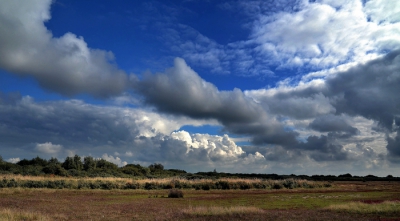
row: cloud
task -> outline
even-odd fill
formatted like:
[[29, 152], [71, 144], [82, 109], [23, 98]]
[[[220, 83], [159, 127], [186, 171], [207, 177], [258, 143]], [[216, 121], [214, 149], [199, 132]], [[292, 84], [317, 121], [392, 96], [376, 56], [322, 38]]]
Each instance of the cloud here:
[[314, 119], [314, 121], [309, 124], [310, 128], [321, 132], [344, 132], [349, 134], [354, 135], [358, 132], [357, 128], [355, 128], [351, 126], [344, 120], [338, 116], [332, 115], [324, 115]]
[[[315, 135], [308, 136], [305, 143], [298, 146], [294, 145], [284, 147], [291, 149], [295, 147], [306, 150], [320, 150], [320, 153], [329, 153], [334, 155], [327, 154], [328, 158], [317, 155], [311, 155], [315, 160], [345, 159], [347, 157], [341, 141], [345, 140], [357, 135], [361, 131], [345, 120], [345, 118], [352, 119], [359, 117], [376, 122], [377, 126], [369, 125], [374, 127], [367, 135], [364, 131], [362, 137], [356, 138], [352, 138], [354, 142], [359, 142], [367, 137], [375, 137], [377, 144], [381, 145], [379, 137], [373, 134], [386, 134], [387, 150], [389, 155], [398, 156], [398, 139], [397, 135], [389, 136], [392, 132], [397, 132], [397, 126], [393, 127], [393, 121], [397, 124], [400, 114], [399, 108], [400, 104], [398, 99], [400, 80], [400, 51], [398, 50], [390, 53], [383, 57], [372, 60], [364, 64], [360, 64], [347, 70], [328, 75], [325, 79], [313, 80], [306, 82], [301, 82], [295, 86], [283, 84], [275, 88], [251, 91], [245, 91], [246, 95], [253, 98], [273, 113], [278, 114], [273, 108], [268, 108], [273, 105], [279, 106], [288, 102], [293, 98], [300, 97], [302, 101], [314, 100], [317, 95], [323, 97], [315, 104], [321, 104], [328, 103], [329, 107], [326, 112], [322, 112], [318, 109], [325, 105], [312, 105], [304, 108], [311, 108], [308, 112], [311, 115], [291, 114], [285, 114], [297, 120], [306, 117], [313, 120], [309, 123], [309, 128], [322, 133], [328, 132], [328, 134], [319, 136]], [[362, 130], [366, 131], [364, 123]], [[377, 145], [374, 149], [381, 149]], [[283, 110], [283, 114], [289, 112]], [[349, 122], [355, 123], [355, 119]], [[301, 113], [301, 108], [297, 111]], [[298, 106], [293, 105], [294, 109]], [[295, 110], [290, 113], [296, 113]], [[317, 149], [318, 145], [321, 149]]]
[[345, 113], [352, 115], [360, 115], [369, 119], [373, 119], [379, 122], [384, 128], [391, 129], [393, 120], [399, 113], [398, 107], [400, 104], [397, 98], [400, 91], [398, 86], [400, 83], [400, 77], [399, 73], [400, 67], [400, 51], [397, 50], [381, 58], [371, 61], [364, 65], [360, 65], [328, 78], [326, 84], [329, 89], [327, 96], [334, 98], [333, 104], [337, 111], [336, 114]]
[[297, 148], [309, 151], [312, 151], [310, 155], [311, 158], [317, 161], [330, 161], [347, 160], [348, 158], [348, 153], [344, 151], [343, 146], [334, 143], [336, 137], [332, 136], [327, 136], [323, 135], [319, 137], [315, 136], [311, 136], [307, 138], [307, 142], [301, 144], [296, 147]]
[[[297, 11], [280, 12], [272, 14], [260, 12], [258, 19], [253, 23], [252, 34], [252, 39], [259, 44], [258, 49], [261, 56], [279, 61], [284, 66], [307, 66], [313, 68], [326, 68], [353, 61], [362, 62], [370, 60], [400, 47], [400, 24], [396, 15], [400, 11], [398, 7], [391, 8], [392, 3], [388, 1], [372, 0], [367, 2], [364, 6], [361, 0], [355, 1], [327, 1], [303, 2]], [[388, 9], [388, 15], [384, 9]]]
[[35, 78], [42, 87], [69, 96], [82, 93], [86, 93], [98, 97], [108, 97], [118, 95], [126, 89], [128, 80], [126, 73], [118, 68], [114, 62], [114, 58], [113, 53], [101, 50], [89, 48], [82, 37], [78, 37], [72, 33], [67, 33], [58, 38], [52, 36], [51, 32], [43, 24], [51, 18], [50, 13], [51, 0], [33, 0], [28, 2], [17, 0], [15, 1], [5, 1], [1, 3], [0, 10], [0, 28], [3, 34], [0, 37], [0, 67], [12, 73], [23, 76], [31, 76]]
[[47, 143], [37, 144], [36, 145], [35, 149], [40, 152], [46, 154], [56, 154], [60, 152], [63, 149], [62, 145], [53, 144], [50, 142], [45, 142]]
[[177, 58], [174, 63], [174, 67], [169, 69], [165, 73], [151, 74], [147, 74], [141, 81], [137, 82], [136, 87], [137, 92], [143, 95], [144, 102], [155, 107], [160, 111], [178, 115], [182, 115], [197, 119], [214, 119], [220, 122], [228, 132], [241, 135], [249, 135], [253, 137], [253, 142], [258, 144], [267, 143], [272, 143], [277, 144], [295, 142], [296, 133], [285, 131], [281, 123], [267, 115], [264, 109], [257, 103], [253, 100], [249, 98], [239, 89], [235, 89], [231, 91], [220, 91], [212, 84], [201, 79], [199, 75], [188, 66], [183, 59]]
[[184, 125], [216, 124], [216, 121], [194, 120], [184, 117], [177, 117], [166, 115], [161, 115], [157, 113], [143, 109], [133, 108], [91, 105], [79, 100], [35, 102], [32, 97], [27, 96], [21, 97], [16, 94], [6, 95], [0, 93], [0, 138], [2, 141], [2, 145], [17, 148], [25, 147], [30, 148], [30, 144], [35, 143], [37, 151], [52, 152], [59, 144], [64, 148], [77, 150], [85, 148], [110, 146], [121, 147], [129, 146], [133, 139], [140, 136], [154, 136], [159, 133], [168, 134]]
[[111, 162], [118, 165], [119, 166], [123, 166], [127, 165], [127, 162], [126, 161], [122, 161], [119, 157], [114, 157], [111, 155], [109, 155], [105, 153], [105, 154], [102, 155], [102, 159], [103, 159], [107, 161]]
[[10, 158], [6, 160], [7, 162], [14, 163], [18, 163], [20, 160], [20, 158]]

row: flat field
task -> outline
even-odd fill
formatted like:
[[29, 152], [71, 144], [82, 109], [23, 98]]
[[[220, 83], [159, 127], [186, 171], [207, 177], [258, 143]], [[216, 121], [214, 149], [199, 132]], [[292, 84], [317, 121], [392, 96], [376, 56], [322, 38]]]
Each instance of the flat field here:
[[16, 188], [0, 188], [0, 220], [400, 220], [400, 182], [371, 182], [334, 182], [332, 187], [324, 188], [269, 189], [227, 190], [183, 190], [184, 198], [167, 198], [169, 190], [145, 190], [141, 189], [133, 190], [50, 189]]

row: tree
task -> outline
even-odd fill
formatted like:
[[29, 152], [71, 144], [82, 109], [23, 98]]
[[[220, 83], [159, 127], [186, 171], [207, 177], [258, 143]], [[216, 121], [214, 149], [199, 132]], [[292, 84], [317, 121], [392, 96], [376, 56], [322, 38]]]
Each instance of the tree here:
[[149, 167], [149, 169], [153, 172], [157, 170], [164, 170], [164, 166], [163, 165], [158, 163], [153, 163], [155, 164], [151, 164]]
[[74, 160], [75, 168], [73, 168], [79, 171], [81, 171], [83, 168], [83, 164], [81, 160], [81, 157], [77, 155], [74, 156]]
[[338, 176], [338, 177], [349, 178], [354, 177], [349, 173], [345, 174], [343, 174]]
[[62, 167], [67, 170], [71, 169], [75, 169], [75, 167], [74, 158], [70, 157], [66, 157], [65, 161], [63, 162]]
[[96, 162], [93, 157], [89, 156], [88, 156], [84, 158], [83, 169], [86, 171], [88, 171], [96, 168]]

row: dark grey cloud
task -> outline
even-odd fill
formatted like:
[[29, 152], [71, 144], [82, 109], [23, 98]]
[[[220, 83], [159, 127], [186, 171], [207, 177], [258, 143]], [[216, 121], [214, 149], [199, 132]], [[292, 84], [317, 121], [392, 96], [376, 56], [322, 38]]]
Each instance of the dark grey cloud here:
[[212, 84], [201, 79], [191, 68], [187, 66], [184, 60], [178, 58], [174, 61], [175, 66], [169, 69], [163, 74], [149, 74], [145, 75], [143, 80], [138, 84], [138, 91], [145, 96], [145, 102], [149, 104], [156, 104], [157, 109], [161, 111], [173, 113], [182, 113], [194, 118], [216, 118], [225, 123], [230, 122], [253, 122], [265, 116], [263, 109], [244, 95], [240, 89], [235, 89], [232, 91], [220, 91]]
[[310, 157], [315, 160], [318, 161], [330, 161], [347, 160], [348, 158], [348, 154], [344, 150], [342, 145], [336, 144], [335, 143], [335, 137], [331, 135], [325, 136], [326, 135], [322, 135], [319, 137], [315, 136], [311, 136], [307, 138], [307, 142], [306, 143], [302, 143], [296, 147], [296, 148], [308, 151], [311, 151]]
[[36, 103], [31, 97], [22, 97], [18, 99], [16, 95], [9, 96], [2, 94], [0, 100], [0, 138], [2, 146], [13, 147], [23, 147], [35, 143], [41, 143], [50, 142], [54, 144], [59, 144], [71, 148], [78, 148], [111, 144], [117, 146], [123, 145], [135, 135], [139, 134], [139, 127], [124, 119], [125, 112], [122, 109], [114, 108], [101, 109], [95, 106], [89, 105], [77, 100]]
[[[355, 116], [360, 116], [377, 121], [387, 134], [393, 130], [393, 121], [397, 119], [400, 114], [400, 101], [399, 97], [400, 93], [400, 49], [390, 53], [383, 57], [355, 67], [345, 72], [340, 73], [326, 81], [329, 91], [328, 96], [335, 98], [332, 104], [336, 109], [338, 114], [344, 113]], [[387, 149], [389, 154], [398, 155], [400, 146], [399, 147], [398, 136], [394, 139], [387, 136]]]
[[285, 130], [282, 124], [275, 119], [268, 116], [264, 109], [258, 104], [247, 96], [239, 89], [235, 89], [232, 91], [220, 91], [212, 84], [203, 80], [181, 59], [176, 58], [174, 67], [169, 69], [165, 73], [153, 74], [146, 74], [142, 80], [137, 82], [135, 86], [136, 91], [143, 95], [144, 102], [155, 107], [160, 111], [178, 115], [183, 115], [198, 119], [215, 119], [222, 123], [225, 131], [241, 135], [248, 135], [252, 137], [252, 141], [257, 144], [269, 143], [286, 145], [290, 143], [296, 143], [296, 139], [297, 133]]
[[389, 153], [389, 156], [395, 159], [396, 160], [393, 160], [398, 162], [399, 157], [400, 159], [400, 132], [398, 131], [397, 130], [396, 136], [393, 138], [389, 136], [386, 137], [388, 143], [387, 145], [387, 149]]
[[356, 66], [345, 72], [340, 73], [326, 81], [329, 91], [327, 95], [336, 99], [333, 104], [337, 111], [336, 114], [345, 113], [351, 115], [360, 115], [369, 119], [373, 119], [377, 121], [384, 127], [390, 129], [394, 118], [400, 114], [400, 101], [399, 97], [400, 91], [400, 50], [396, 50], [381, 58], [369, 62], [363, 65]]
[[5, 1], [1, 3], [0, 10], [0, 28], [2, 34], [0, 36], [0, 68], [21, 76], [31, 76], [35, 78], [42, 87], [69, 96], [82, 93], [86, 93], [101, 98], [117, 95], [126, 90], [128, 83], [128, 78], [125, 72], [119, 69], [114, 62], [114, 56], [111, 52], [89, 48], [83, 38], [75, 35], [71, 33], [67, 33], [59, 38], [53, 37], [50, 31], [45, 27], [44, 22], [50, 19], [50, 10], [51, 0], [33, 0], [28, 2], [16, 0], [17, 1]]
[[351, 126], [344, 120], [341, 117], [333, 115], [324, 115], [314, 119], [309, 125], [310, 128], [317, 131], [322, 132], [342, 132], [346, 133], [350, 135], [354, 135], [358, 133], [358, 129]]

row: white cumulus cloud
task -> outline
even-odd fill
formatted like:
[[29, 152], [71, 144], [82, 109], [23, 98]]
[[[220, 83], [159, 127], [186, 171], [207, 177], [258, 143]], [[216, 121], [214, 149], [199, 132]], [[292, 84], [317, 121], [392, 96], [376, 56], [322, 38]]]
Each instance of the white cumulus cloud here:
[[45, 142], [47, 143], [36, 144], [36, 145], [35, 149], [40, 152], [47, 154], [55, 154], [59, 153], [63, 148], [62, 145], [53, 144], [50, 142]]

